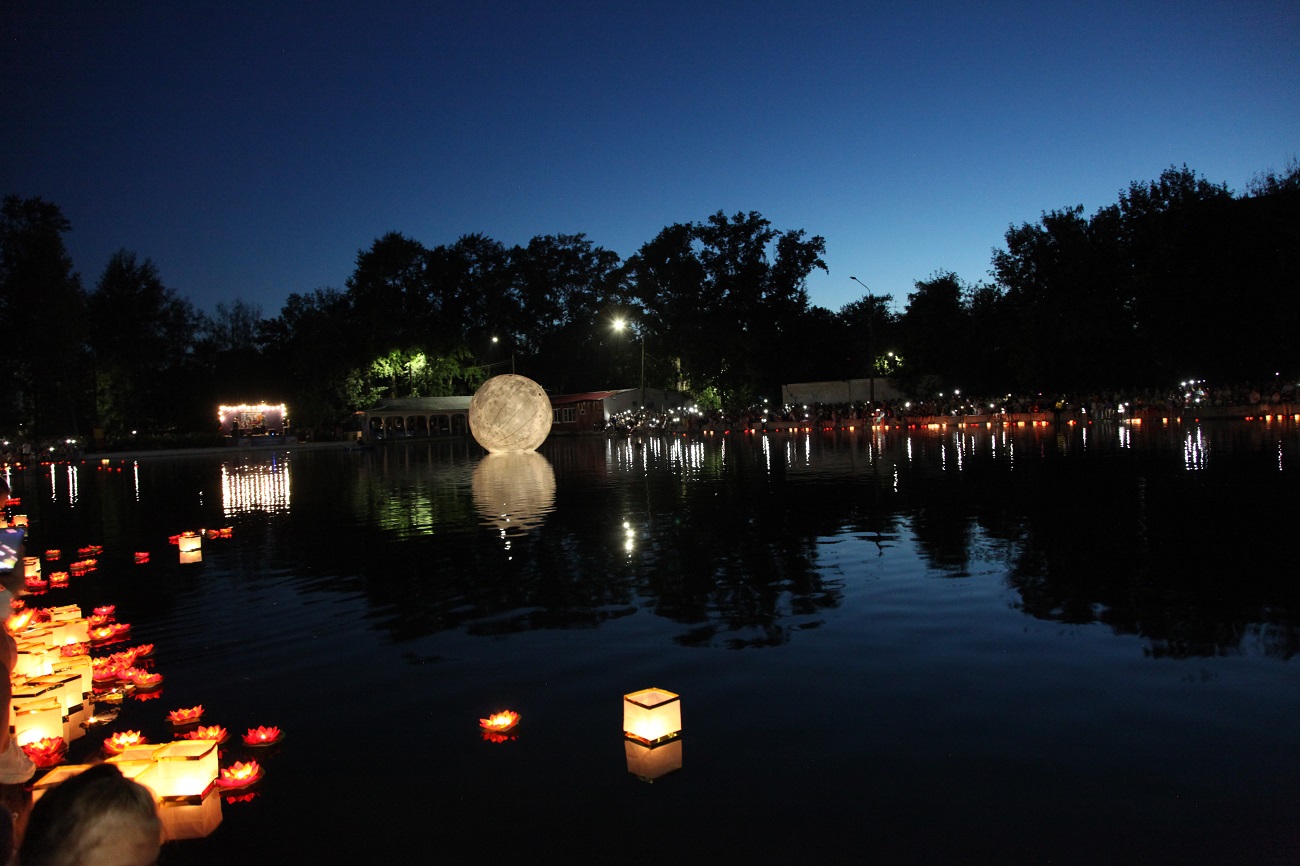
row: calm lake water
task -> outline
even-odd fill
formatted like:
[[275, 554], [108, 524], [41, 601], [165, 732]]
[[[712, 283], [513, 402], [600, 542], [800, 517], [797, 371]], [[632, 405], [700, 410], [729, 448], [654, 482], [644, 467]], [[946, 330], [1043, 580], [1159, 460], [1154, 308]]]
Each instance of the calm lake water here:
[[[167, 711], [199, 704], [233, 735], [222, 764], [257, 756], [268, 773], [249, 798], [222, 802], [222, 823], [210, 837], [168, 845], [161, 863], [479, 862], [538, 858], [786, 862], [848, 856], [859, 862], [1146, 863], [1296, 863], [1300, 852], [1300, 433], [1294, 423], [1233, 422], [1208, 425], [895, 431], [650, 440], [551, 439], [531, 458], [486, 457], [472, 442], [424, 442], [372, 450], [300, 450], [60, 465], [16, 471], [10, 479], [31, 521], [30, 552], [102, 543], [99, 569], [37, 599], [38, 604], [114, 604], [138, 642], [155, 642], [162, 697], [127, 701], [116, 723], [75, 743], [73, 760], [92, 754], [109, 731], [138, 728], [156, 742], [172, 737]], [[653, 686], [680, 693], [684, 731], [673, 752], [630, 754], [622, 735], [622, 694]], [[204, 541], [202, 563], [181, 565], [167, 537], [188, 528], [234, 526], [233, 538]], [[512, 740], [485, 742], [477, 720], [507, 707], [523, 715]], [[273, 753], [254, 756], [237, 741], [255, 725], [280, 725], [287, 737]], [[650, 784], [630, 773], [676, 766]]]

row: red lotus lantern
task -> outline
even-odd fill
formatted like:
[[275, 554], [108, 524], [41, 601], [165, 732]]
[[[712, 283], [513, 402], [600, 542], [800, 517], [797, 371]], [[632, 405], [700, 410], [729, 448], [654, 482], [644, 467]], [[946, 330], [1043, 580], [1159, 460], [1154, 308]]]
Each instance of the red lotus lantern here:
[[236, 761], [231, 767], [221, 769], [220, 774], [216, 780], [218, 785], [226, 789], [236, 789], [246, 787], [258, 781], [264, 773], [257, 761], [242, 762]]
[[139, 551], [134, 553], [134, 562], [137, 564], [145, 564], [149, 562], [150, 558], [149, 552], [145, 551]]
[[504, 710], [489, 717], [480, 719], [480, 727], [486, 731], [497, 733], [503, 733], [512, 729], [518, 724], [520, 717], [518, 713], [510, 710]]
[[264, 746], [271, 745], [279, 741], [283, 735], [281, 730], [274, 726], [260, 726], [256, 728], [250, 728], [243, 737], [244, 744], [250, 746]]
[[117, 634], [113, 626], [108, 624], [92, 628], [89, 631], [92, 641], [106, 641], [116, 637]]
[[133, 746], [146, 744], [147, 740], [139, 731], [129, 730], [115, 733], [104, 741], [104, 749], [111, 754], [119, 754], [126, 749]]
[[233, 536], [233, 527], [224, 527], [219, 530], [219, 536], [223, 538], [229, 538]]
[[93, 614], [87, 618], [88, 624], [91, 628], [98, 628], [108, 625], [111, 621], [110, 617], [97, 614]]
[[155, 645], [151, 643], [147, 644], [140, 644], [130, 650], [137, 658], [152, 655]]
[[88, 654], [88, 644], [84, 642], [66, 644], [60, 647], [60, 655], [66, 657], [74, 657]]
[[228, 731], [224, 727], [217, 725], [211, 726], [200, 726], [194, 730], [184, 735], [186, 739], [196, 740], [211, 741], [220, 744], [225, 743], [228, 738]]
[[68, 572], [59, 571], [51, 573], [49, 580], [52, 586], [66, 586], [68, 582], [69, 578]]
[[25, 577], [25, 586], [31, 589], [43, 589], [49, 587], [49, 582], [38, 575], [30, 575]]
[[131, 681], [137, 688], [144, 689], [149, 689], [158, 687], [163, 682], [163, 675], [158, 673], [145, 671], [138, 669], [134, 669], [130, 677]]
[[184, 725], [198, 722], [202, 715], [204, 710], [203, 705], [198, 705], [190, 708], [180, 709], [170, 711], [168, 717], [170, 722], [175, 725]]
[[61, 549], [47, 549], [45, 552], [45, 557], [47, 561], [54, 561], [61, 558]]
[[112, 630], [114, 637], [120, 637], [130, 631], [131, 625], [128, 623], [115, 622], [107, 626]]
[[95, 607], [92, 612], [97, 616], [112, 617], [115, 613], [116, 606], [113, 603], [108, 605]]
[[47, 738], [47, 736], [23, 745], [22, 749], [39, 770], [55, 766], [62, 761], [67, 751], [67, 745], [62, 737]]

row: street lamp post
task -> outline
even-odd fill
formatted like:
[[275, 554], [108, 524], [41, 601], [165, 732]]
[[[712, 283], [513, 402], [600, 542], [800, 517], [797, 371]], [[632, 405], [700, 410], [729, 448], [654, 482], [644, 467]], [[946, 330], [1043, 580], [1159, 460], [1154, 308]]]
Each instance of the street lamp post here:
[[855, 276], [850, 276], [851, 280], [855, 281], [867, 291], [868, 309], [868, 350], [870, 402], [869, 414], [872, 419], [875, 413], [874, 366], [874, 300], [870, 289]]

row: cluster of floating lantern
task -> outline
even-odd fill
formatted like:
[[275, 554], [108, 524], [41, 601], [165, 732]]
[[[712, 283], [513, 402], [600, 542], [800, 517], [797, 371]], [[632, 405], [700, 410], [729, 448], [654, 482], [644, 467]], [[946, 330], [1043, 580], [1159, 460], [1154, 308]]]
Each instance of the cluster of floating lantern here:
[[[115, 605], [98, 606], [87, 616], [75, 605], [39, 608], [17, 599], [4, 625], [19, 649], [12, 675], [11, 725], [15, 741], [42, 773], [33, 784], [33, 799], [91, 765], [65, 763], [70, 744], [92, 728], [115, 720], [124, 697], [145, 700], [161, 698], [164, 675], [151, 668], [152, 643], [115, 651], [106, 649], [127, 639], [131, 625], [117, 621]], [[124, 775], [150, 788], [158, 802], [165, 832], [169, 839], [197, 838], [211, 833], [221, 822], [221, 797], [231, 791], [230, 803], [253, 796], [241, 793], [265, 776], [258, 760], [238, 760], [224, 768], [220, 765], [221, 748], [230, 738], [228, 729], [218, 724], [202, 725], [203, 706], [169, 711], [174, 740], [155, 744], [140, 730], [121, 730], [104, 737], [101, 749]], [[92, 545], [76, 549], [79, 558], [65, 570], [42, 575], [41, 557], [26, 557], [22, 565], [29, 590], [40, 592], [51, 586], [66, 586], [69, 575], [78, 576], [96, 568], [104, 548]], [[179, 546], [181, 563], [200, 561], [202, 540], [233, 537], [233, 527], [182, 533], [169, 539]], [[273, 725], [249, 728], [241, 740], [246, 748], [262, 751], [281, 742], [284, 733]], [[44, 551], [45, 562], [59, 563], [64, 551], [52, 548]], [[149, 563], [149, 552], [135, 552], [136, 564]], [[26, 518], [16, 514], [13, 525], [26, 525]]]

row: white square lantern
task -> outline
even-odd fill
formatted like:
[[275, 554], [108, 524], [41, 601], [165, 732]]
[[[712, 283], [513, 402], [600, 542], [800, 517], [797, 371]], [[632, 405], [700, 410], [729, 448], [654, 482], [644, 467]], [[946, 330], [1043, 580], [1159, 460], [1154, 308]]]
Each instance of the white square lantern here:
[[178, 538], [178, 548], [181, 553], [190, 553], [200, 551], [202, 542], [202, 534], [194, 531], [187, 531], [181, 533]]
[[680, 735], [682, 727], [680, 695], [662, 689], [650, 688], [624, 695], [623, 705], [624, 715], [624, 732], [626, 737], [646, 745], [651, 745], [669, 740]]
[[218, 746], [214, 741], [183, 740], [166, 744], [154, 753], [154, 765], [138, 776], [136, 780], [152, 790], [160, 799], [167, 800], [184, 799], [196, 802], [205, 795], [213, 785], [218, 775]]
[[64, 714], [62, 704], [54, 697], [26, 702], [13, 710], [14, 724], [14, 741], [19, 747], [47, 738], [51, 739], [62, 738], [65, 732], [63, 722]]
[[214, 786], [199, 802], [164, 802], [159, 809], [159, 814], [162, 824], [164, 835], [167, 841], [202, 838], [211, 834], [222, 822], [221, 799], [221, 791]]

